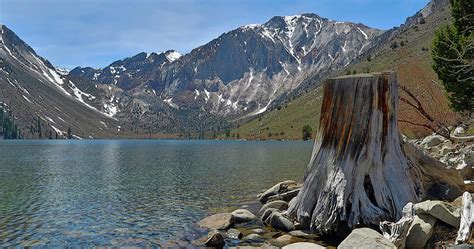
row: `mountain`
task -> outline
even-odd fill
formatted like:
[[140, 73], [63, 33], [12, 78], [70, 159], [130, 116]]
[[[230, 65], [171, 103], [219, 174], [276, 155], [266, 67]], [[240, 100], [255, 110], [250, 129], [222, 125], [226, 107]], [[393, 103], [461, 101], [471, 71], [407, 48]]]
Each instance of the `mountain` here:
[[[343, 69], [334, 71], [327, 77], [338, 76], [355, 71], [359, 73], [393, 70], [397, 72], [399, 84], [406, 87], [418, 98], [425, 108], [435, 119], [445, 123], [454, 125], [458, 121], [458, 116], [450, 110], [444, 90], [437, 78], [436, 74], [431, 67], [432, 61], [429, 49], [436, 29], [445, 24], [450, 20], [449, 0], [435, 0], [430, 2], [421, 10], [413, 16], [407, 18], [406, 22], [400, 26], [387, 31], [375, 38], [370, 49], [368, 49], [352, 63]], [[313, 90], [309, 90], [300, 96], [295, 95], [285, 101], [280, 103], [268, 112], [234, 129], [229, 133], [248, 139], [301, 139], [301, 129], [306, 124], [312, 125], [313, 130], [317, 128], [319, 121], [320, 102], [322, 97], [321, 80], [315, 76], [310, 76], [304, 80], [310, 82], [315, 82]], [[399, 120], [406, 120], [419, 124], [424, 124], [425, 120], [418, 112], [404, 102], [400, 102], [399, 115]], [[399, 126], [404, 134], [413, 137], [423, 136], [431, 133], [421, 126], [399, 121]], [[406, 94], [401, 91], [401, 96], [408, 98]]]
[[95, 83], [114, 85], [127, 92], [151, 92], [164, 103], [173, 108], [178, 109], [200, 110], [229, 119], [255, 115], [263, 112], [279, 99], [301, 86], [302, 80], [311, 73], [323, 76], [332, 70], [346, 66], [359, 55], [371, 47], [372, 40], [383, 32], [360, 24], [332, 21], [313, 14], [305, 14], [293, 16], [275, 17], [262, 25], [247, 25], [223, 34], [217, 38], [183, 56], [177, 55], [173, 59], [169, 59], [176, 51], [148, 55], [141, 53], [130, 58], [115, 62], [103, 69], [83, 68], [77, 67], [69, 73], [70, 76], [83, 77]]
[[51, 133], [55, 137], [57, 132], [59, 137], [65, 136], [69, 128], [73, 135], [91, 137], [112, 136], [119, 126], [117, 120], [111, 117], [112, 115], [102, 112], [87, 103], [87, 101], [93, 101], [94, 97], [78, 89], [73, 82], [63, 75], [47, 60], [37, 55], [35, 51], [4, 25], [0, 25], [0, 100], [7, 110], [11, 111], [17, 124], [22, 132], [23, 137], [29, 138], [48, 137]]
[[[77, 67], [70, 71], [58, 68], [39, 56], [9, 29], [2, 25], [0, 82], [2, 86], [0, 101], [8, 104], [23, 128], [30, 137], [37, 137], [37, 119], [43, 127], [42, 131], [49, 130], [65, 132], [70, 126], [75, 134], [82, 137], [139, 137], [144, 135], [164, 133], [168, 136], [209, 137], [228, 129], [234, 125], [259, 118], [270, 110], [279, 109], [284, 104], [319, 85], [322, 79], [365, 64], [368, 57], [373, 57], [373, 63], [393, 58], [383, 55], [395, 53], [390, 47], [394, 41], [400, 42], [401, 36], [419, 26], [443, 9], [443, 0], [437, 0], [430, 3], [428, 10], [422, 10], [413, 17], [408, 18], [405, 26], [386, 31], [377, 30], [361, 24], [329, 20], [314, 14], [306, 14], [291, 16], [277, 16], [262, 24], [246, 25], [226, 33], [184, 55], [172, 50], [160, 53], [140, 53], [134, 56], [116, 61], [103, 68]], [[297, 108], [293, 114], [298, 114], [303, 108]], [[428, 54], [424, 50], [417, 53]]]

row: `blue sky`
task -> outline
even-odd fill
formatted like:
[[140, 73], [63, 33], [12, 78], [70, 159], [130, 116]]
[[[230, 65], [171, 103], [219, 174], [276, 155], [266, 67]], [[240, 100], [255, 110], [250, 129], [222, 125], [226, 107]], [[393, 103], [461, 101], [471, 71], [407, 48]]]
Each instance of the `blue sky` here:
[[174, 49], [182, 53], [186, 53], [199, 46], [204, 44], [223, 33], [246, 24], [262, 23], [274, 16], [291, 15], [305, 13], [314, 13], [332, 20], [359, 22], [375, 28], [386, 29], [399, 25], [427, 4], [428, 0], [74, 0], [0, 0], [0, 22], [6, 25], [31, 46], [42, 56], [49, 60], [55, 65], [71, 69], [76, 66], [84, 66], [103, 67], [116, 60], [131, 56], [140, 52], [164, 51], [170, 49]]

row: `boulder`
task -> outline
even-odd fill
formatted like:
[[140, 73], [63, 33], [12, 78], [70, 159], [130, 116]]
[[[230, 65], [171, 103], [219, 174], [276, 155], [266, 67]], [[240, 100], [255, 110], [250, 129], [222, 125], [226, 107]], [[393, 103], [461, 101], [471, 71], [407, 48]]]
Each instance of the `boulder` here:
[[454, 227], [459, 227], [460, 219], [460, 209], [448, 203], [441, 201], [434, 201], [428, 200], [423, 202], [415, 204], [415, 211], [417, 215], [422, 214], [428, 214], [441, 221]]
[[233, 217], [234, 222], [237, 223], [243, 223], [251, 221], [255, 219], [256, 217], [254, 214], [249, 211], [245, 209], [237, 209], [231, 213]]
[[259, 196], [259, 201], [262, 203], [266, 203], [269, 197], [275, 195], [280, 194], [296, 189], [301, 188], [301, 184], [291, 180], [287, 180], [279, 183], [267, 190]]
[[344, 249], [367, 248], [381, 248], [379, 249], [385, 248], [396, 249], [396, 246], [389, 240], [377, 232], [371, 229], [367, 228], [359, 228], [353, 230], [346, 239], [345, 238], [337, 248], [340, 249]]
[[407, 237], [405, 243], [406, 248], [420, 249], [425, 247], [426, 243], [430, 238], [433, 232], [434, 226], [436, 222], [436, 218], [432, 217], [431, 215], [425, 214], [418, 214], [420, 215], [415, 215], [411, 225], [408, 231]]
[[270, 219], [269, 223], [271, 226], [272, 227], [278, 230], [284, 231], [286, 232], [294, 230], [295, 227], [294, 226], [293, 222], [288, 219], [281, 214], [277, 212], [273, 212], [270, 217]]
[[421, 144], [426, 147], [428, 148], [436, 146], [442, 143], [445, 139], [445, 138], [439, 135], [434, 135], [436, 134], [432, 135], [431, 135], [424, 138]]
[[231, 213], [220, 213], [205, 218], [198, 222], [197, 224], [202, 227], [210, 229], [214, 229], [223, 230], [227, 229], [233, 225], [234, 223], [233, 217]]
[[225, 244], [224, 238], [220, 232], [216, 230], [211, 230], [213, 231], [210, 231], [207, 237], [205, 244], [208, 247], [213, 247], [222, 248]]
[[325, 247], [314, 243], [304, 242], [298, 242], [296, 243], [292, 243], [281, 248], [284, 249], [323, 249], [327, 247]]
[[280, 200], [275, 201], [269, 202], [262, 206], [258, 213], [259, 216], [263, 215], [263, 214], [267, 209], [272, 208], [282, 211], [288, 209], [288, 203], [284, 201]]
[[278, 200], [282, 200], [286, 202], [288, 202], [292, 200], [293, 198], [297, 196], [301, 188], [299, 188], [294, 190], [293, 190], [283, 193], [271, 196], [268, 198], [267, 202], [270, 202]]
[[232, 228], [230, 229], [226, 232], [226, 237], [232, 239], [241, 239], [243, 235], [239, 230]]

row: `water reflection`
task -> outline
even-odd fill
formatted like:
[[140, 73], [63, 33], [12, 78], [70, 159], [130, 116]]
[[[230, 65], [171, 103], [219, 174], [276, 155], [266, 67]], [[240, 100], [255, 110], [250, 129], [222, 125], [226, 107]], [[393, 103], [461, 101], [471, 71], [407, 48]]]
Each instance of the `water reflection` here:
[[311, 143], [297, 142], [236, 142], [214, 141], [160, 141], [146, 140], [100, 141], [0, 141], [0, 247], [17, 246], [65, 246], [145, 246], [162, 245], [172, 240], [184, 240], [184, 244], [201, 235], [202, 231], [195, 228], [194, 223], [206, 215], [222, 207], [234, 208], [255, 200], [255, 194], [278, 181], [286, 179], [300, 179], [307, 164], [311, 151]]

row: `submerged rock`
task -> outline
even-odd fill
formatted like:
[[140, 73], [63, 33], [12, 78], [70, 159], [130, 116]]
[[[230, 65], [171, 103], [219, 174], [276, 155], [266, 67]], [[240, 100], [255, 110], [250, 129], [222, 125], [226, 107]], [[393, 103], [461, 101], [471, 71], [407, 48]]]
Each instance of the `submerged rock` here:
[[197, 223], [199, 226], [210, 229], [214, 229], [223, 230], [227, 229], [233, 225], [234, 223], [233, 217], [231, 213], [220, 213], [218, 214], [212, 215], [203, 219]]
[[411, 248], [416, 249], [425, 247], [426, 243], [431, 237], [433, 233], [433, 229], [436, 222], [436, 218], [432, 217], [431, 215], [425, 214], [418, 214], [420, 215], [415, 215], [411, 225], [408, 231], [407, 237], [405, 243], [406, 248]]
[[288, 219], [281, 214], [277, 212], [273, 212], [270, 217], [270, 219], [269, 224], [275, 229], [287, 232], [291, 231], [295, 229], [293, 222]]
[[315, 234], [305, 232], [301, 230], [295, 230], [288, 233], [293, 236], [302, 238], [310, 240], [310, 239], [313, 240], [318, 238], [319, 237]]
[[259, 216], [263, 215], [263, 214], [267, 209], [272, 208], [282, 211], [283, 211], [289, 208], [287, 207], [289, 206], [287, 202], [280, 200], [275, 201], [269, 202], [262, 206], [258, 213]]
[[226, 232], [226, 237], [232, 239], [241, 239], [243, 235], [239, 230], [232, 228], [230, 229]]
[[245, 209], [237, 209], [231, 213], [233, 217], [235, 223], [242, 223], [251, 221], [255, 219], [256, 217], [254, 214], [249, 211]]
[[210, 231], [207, 237], [207, 239], [205, 243], [205, 245], [209, 247], [213, 247], [222, 248], [225, 244], [224, 238], [220, 232], [216, 230], [211, 230], [213, 231]]
[[430, 200], [415, 204], [415, 211], [417, 215], [422, 214], [428, 214], [441, 221], [454, 227], [459, 227], [460, 221], [460, 209], [448, 203], [441, 201], [433, 201]]
[[338, 247], [338, 249], [344, 249], [365, 248], [379, 248], [396, 249], [396, 246], [389, 240], [377, 232], [371, 229], [367, 228], [359, 228], [353, 230], [346, 239], [344, 239]]
[[243, 241], [257, 241], [262, 240], [262, 236], [258, 234], [250, 234], [242, 238]]

